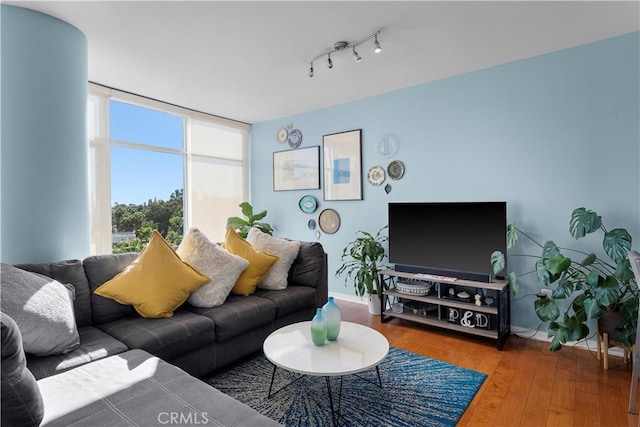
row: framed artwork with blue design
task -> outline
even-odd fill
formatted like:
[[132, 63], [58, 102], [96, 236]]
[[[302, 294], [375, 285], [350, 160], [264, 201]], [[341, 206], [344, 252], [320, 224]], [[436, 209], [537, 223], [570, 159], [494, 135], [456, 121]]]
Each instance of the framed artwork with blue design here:
[[323, 136], [323, 158], [324, 200], [328, 201], [349, 200], [362, 200], [362, 157], [361, 153], [362, 129], [357, 129]]

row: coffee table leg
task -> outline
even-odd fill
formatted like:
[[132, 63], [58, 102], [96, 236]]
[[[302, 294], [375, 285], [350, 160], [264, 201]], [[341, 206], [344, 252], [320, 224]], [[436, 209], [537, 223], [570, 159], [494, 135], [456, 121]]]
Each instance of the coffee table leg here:
[[378, 379], [379, 387], [382, 388], [383, 388], [382, 385], [379, 369], [379, 367], [380, 366], [376, 365], [376, 370]]
[[338, 405], [337, 416], [337, 420], [339, 420], [340, 416], [341, 401], [341, 397], [343, 381], [343, 376], [340, 376], [340, 381], [339, 396]]
[[332, 419], [333, 425], [337, 427], [338, 423], [338, 421], [335, 416], [333, 400], [331, 386], [330, 381], [330, 377], [325, 377], [326, 382], [327, 386], [330, 405]]
[[273, 369], [271, 381], [268, 394], [268, 398], [269, 398], [273, 395], [271, 393], [274, 380], [277, 367], [278, 366], [274, 365], [274, 369]]

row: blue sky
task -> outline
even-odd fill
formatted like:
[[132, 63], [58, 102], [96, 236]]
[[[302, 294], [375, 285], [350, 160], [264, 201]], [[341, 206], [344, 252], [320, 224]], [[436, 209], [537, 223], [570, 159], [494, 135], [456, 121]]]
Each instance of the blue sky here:
[[[111, 153], [111, 178], [112, 206], [116, 203], [129, 204], [141, 204], [153, 198], [167, 200], [173, 191], [183, 188], [183, 157], [180, 155], [133, 149], [125, 147], [113, 146]], [[110, 136], [112, 140], [124, 141], [181, 149], [183, 144], [183, 120], [180, 116], [148, 109], [117, 101], [110, 100]]]

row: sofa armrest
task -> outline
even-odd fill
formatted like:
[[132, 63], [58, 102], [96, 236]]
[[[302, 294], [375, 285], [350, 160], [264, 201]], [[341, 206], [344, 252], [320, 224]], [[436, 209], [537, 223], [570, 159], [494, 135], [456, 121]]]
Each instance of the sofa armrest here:
[[307, 286], [316, 288], [316, 306], [320, 307], [325, 304], [328, 298], [328, 266], [327, 255], [319, 242], [301, 242], [301, 248], [289, 271], [288, 282], [289, 285]]

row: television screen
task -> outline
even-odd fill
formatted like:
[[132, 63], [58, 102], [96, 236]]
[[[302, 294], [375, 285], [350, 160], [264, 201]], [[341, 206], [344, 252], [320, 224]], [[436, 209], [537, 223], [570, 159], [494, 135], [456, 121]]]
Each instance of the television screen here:
[[[494, 276], [490, 260], [491, 254], [498, 249], [506, 256], [506, 202], [450, 202], [446, 203], [388, 203], [389, 261], [405, 271], [430, 273], [461, 278], [469, 278], [460, 273], [477, 273]], [[424, 268], [425, 270], [406, 268], [411, 266]]]

